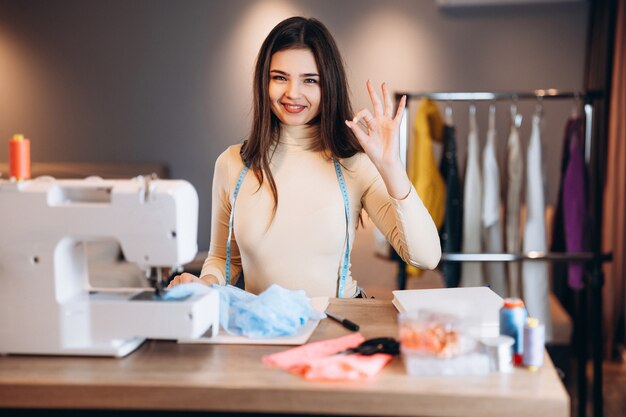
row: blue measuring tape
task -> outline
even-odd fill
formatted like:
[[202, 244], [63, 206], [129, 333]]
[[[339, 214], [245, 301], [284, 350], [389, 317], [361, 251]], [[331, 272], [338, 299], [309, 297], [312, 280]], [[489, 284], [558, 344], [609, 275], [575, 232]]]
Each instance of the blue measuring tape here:
[[350, 205], [347, 190], [341, 168], [341, 166], [337, 160], [333, 158], [334, 165], [336, 174], [344, 202], [344, 207], [346, 222], [346, 239], [344, 257], [340, 274], [338, 290], [338, 298], [343, 298], [343, 293], [349, 265], [350, 249], [350, 240], [349, 236], [350, 224]]
[[227, 242], [227, 252], [225, 269], [226, 281], [226, 285], [231, 285], [231, 279], [230, 277], [231, 273], [230, 269], [231, 263], [231, 241], [232, 237], [233, 229], [235, 202], [245, 176], [248, 171], [250, 165], [247, 161], [238, 177], [238, 178], [233, 195], [231, 206], [231, 210], [229, 218], [229, 228]]
[[[350, 207], [347, 189], [341, 168], [341, 166], [337, 160], [333, 159], [336, 174], [342, 195], [346, 221], [346, 237], [345, 250], [340, 274], [337, 298], [343, 298], [343, 293], [349, 265], [350, 251], [350, 241], [349, 237], [350, 223]], [[230, 271], [231, 251], [231, 242], [233, 230], [235, 202], [244, 179], [249, 169], [249, 163], [246, 163], [239, 175], [233, 194], [231, 205], [231, 210], [229, 218], [229, 229], [226, 249], [227, 249], [225, 277], [227, 286], [231, 283]]]

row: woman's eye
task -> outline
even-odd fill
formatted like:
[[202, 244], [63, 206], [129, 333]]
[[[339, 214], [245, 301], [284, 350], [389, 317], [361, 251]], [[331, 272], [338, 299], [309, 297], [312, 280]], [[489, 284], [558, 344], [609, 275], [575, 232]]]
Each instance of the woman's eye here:
[[273, 77], [272, 75], [272, 80], [281, 81], [286, 81], [286, 78], [284, 76], [278, 75], [274, 75]]
[[308, 78], [304, 80], [305, 83], [310, 84], [314, 84], [318, 83], [318, 79]]

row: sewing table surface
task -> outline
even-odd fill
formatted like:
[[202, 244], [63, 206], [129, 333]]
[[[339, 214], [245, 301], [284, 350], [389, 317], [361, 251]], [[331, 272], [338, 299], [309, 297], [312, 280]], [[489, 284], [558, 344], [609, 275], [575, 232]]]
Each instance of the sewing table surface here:
[[[123, 358], [31, 356], [19, 355], [0, 356], [0, 408], [136, 410], [172, 410], [251, 413], [275, 413], [335, 415], [456, 416], [568, 416], [570, 412], [569, 398], [547, 354], [545, 365], [536, 372], [518, 368], [508, 374], [495, 373], [484, 376], [415, 377], [407, 375], [400, 357], [396, 358], [378, 375], [370, 380], [354, 382], [309, 382], [298, 376], [262, 363], [261, 356], [285, 350], [284, 346], [185, 344], [168, 341], [148, 340], [138, 350]], [[359, 323], [364, 338], [388, 336], [397, 337], [397, 311], [390, 301], [354, 299], [346, 300], [331, 299], [329, 310]], [[350, 332], [336, 322], [326, 319], [321, 322], [309, 341], [318, 341], [345, 335]]]

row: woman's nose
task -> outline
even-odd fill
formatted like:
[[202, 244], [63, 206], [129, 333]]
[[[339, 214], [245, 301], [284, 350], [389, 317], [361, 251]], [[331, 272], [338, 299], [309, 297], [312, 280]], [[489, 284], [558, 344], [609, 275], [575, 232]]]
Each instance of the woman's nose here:
[[288, 98], [298, 98], [300, 93], [299, 92], [299, 84], [296, 80], [291, 80], [288, 84], [286, 93]]

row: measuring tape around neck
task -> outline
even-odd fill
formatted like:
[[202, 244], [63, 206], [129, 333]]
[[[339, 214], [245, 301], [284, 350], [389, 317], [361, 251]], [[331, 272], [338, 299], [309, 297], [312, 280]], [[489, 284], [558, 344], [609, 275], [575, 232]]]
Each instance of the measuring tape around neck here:
[[229, 219], [229, 228], [227, 240], [227, 252], [225, 270], [225, 275], [226, 285], [231, 285], [231, 273], [230, 269], [231, 265], [231, 244], [233, 229], [235, 203], [240, 189], [243, 182], [245, 176], [248, 171], [250, 165], [249, 162], [246, 162], [239, 176], [235, 187], [231, 204], [231, 209]]
[[[338, 298], [343, 298], [343, 294], [349, 266], [350, 250], [350, 240], [349, 236], [350, 224], [350, 207], [347, 189], [341, 168], [341, 166], [337, 160], [333, 158], [335, 170], [344, 203], [344, 208], [346, 223], [346, 238], [345, 249], [340, 272], [338, 290], [337, 294]], [[233, 194], [231, 205], [231, 210], [229, 218], [229, 228], [226, 248], [227, 252], [226, 257], [226, 268], [225, 273], [226, 284], [230, 286], [231, 280], [231, 243], [233, 231], [235, 204], [238, 194], [244, 179], [249, 169], [250, 164], [246, 163], [239, 175]]]
[[341, 166], [337, 160], [333, 158], [333, 161], [344, 204], [345, 217], [346, 221], [346, 237], [345, 250], [340, 275], [338, 289], [338, 298], [343, 298], [344, 287], [348, 271], [350, 255], [350, 238], [349, 234], [350, 226], [350, 207], [348, 195], [342, 171]]

